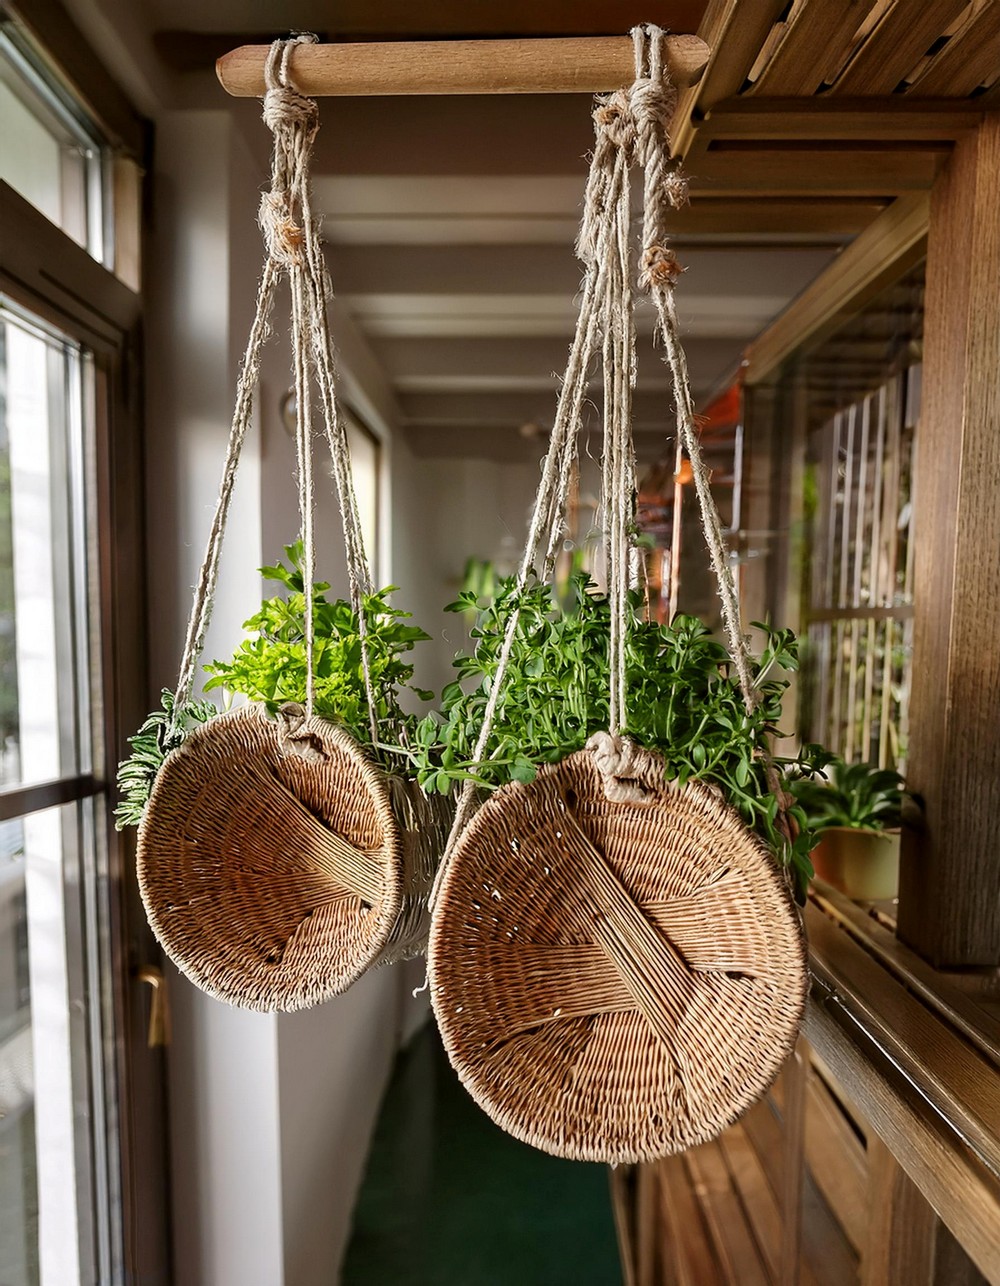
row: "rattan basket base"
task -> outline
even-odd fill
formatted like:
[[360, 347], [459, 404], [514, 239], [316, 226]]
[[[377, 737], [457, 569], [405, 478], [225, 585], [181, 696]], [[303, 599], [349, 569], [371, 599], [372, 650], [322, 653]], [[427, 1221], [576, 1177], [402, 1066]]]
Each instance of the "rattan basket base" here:
[[467, 1089], [493, 1120], [519, 1139], [559, 1156], [618, 1164], [654, 1159], [709, 1140], [730, 1124], [767, 1089], [794, 1043], [805, 1003], [807, 968], [800, 919], [769, 854], [713, 789], [695, 783], [680, 791], [665, 783], [659, 758], [643, 753], [639, 770], [652, 802], [610, 803], [590, 753], [585, 750], [540, 773], [532, 784], [506, 786], [485, 803], [456, 847], [437, 899], [428, 950], [432, 1002], [448, 1055]]
[[290, 753], [263, 707], [248, 705], [218, 717], [193, 732], [160, 768], [140, 829], [137, 860], [140, 891], [151, 927], [169, 956], [193, 982], [216, 998], [247, 1009], [290, 1011], [313, 1005], [345, 990], [368, 967], [420, 951], [427, 932], [426, 898], [447, 829], [447, 814], [409, 782], [390, 782], [350, 736], [317, 718], [305, 721], [312, 757]]

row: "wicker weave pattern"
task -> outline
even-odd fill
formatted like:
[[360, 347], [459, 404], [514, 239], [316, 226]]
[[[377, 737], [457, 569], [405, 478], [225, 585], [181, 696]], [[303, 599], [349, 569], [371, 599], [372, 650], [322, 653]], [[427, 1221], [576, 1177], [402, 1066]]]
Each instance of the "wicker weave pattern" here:
[[456, 848], [438, 897], [428, 952], [432, 1001], [449, 1055], [467, 1089], [498, 1124], [520, 1139], [557, 1155], [616, 1163], [652, 1159], [708, 1140], [737, 1118], [769, 1085], [795, 1040], [806, 991], [805, 951], [798, 915], [766, 850], [712, 788], [698, 783], [679, 791], [665, 783], [657, 756], [640, 752], [637, 774], [652, 793], [649, 804], [609, 803], [591, 754], [583, 751], [540, 773], [534, 784], [503, 787], [483, 806]]
[[321, 1002], [346, 989], [366, 968], [421, 951], [427, 933], [427, 895], [447, 825], [447, 803], [430, 801], [412, 783], [389, 781], [348, 735], [317, 718], [306, 719], [311, 755], [292, 754], [262, 707], [250, 705], [212, 719], [167, 758], [157, 778], [139, 833], [138, 870], [140, 889], [150, 924], [167, 953], [193, 982], [220, 1000], [254, 1010], [294, 1010]]

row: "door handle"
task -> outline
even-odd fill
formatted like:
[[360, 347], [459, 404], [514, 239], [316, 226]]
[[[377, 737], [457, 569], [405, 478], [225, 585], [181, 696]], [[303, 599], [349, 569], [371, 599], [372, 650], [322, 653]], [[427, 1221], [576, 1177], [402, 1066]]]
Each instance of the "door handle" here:
[[169, 1045], [171, 1036], [170, 1008], [166, 977], [157, 965], [144, 965], [137, 970], [135, 975], [138, 980], [149, 985], [151, 989], [149, 1020], [147, 1036], [147, 1047], [151, 1049]]

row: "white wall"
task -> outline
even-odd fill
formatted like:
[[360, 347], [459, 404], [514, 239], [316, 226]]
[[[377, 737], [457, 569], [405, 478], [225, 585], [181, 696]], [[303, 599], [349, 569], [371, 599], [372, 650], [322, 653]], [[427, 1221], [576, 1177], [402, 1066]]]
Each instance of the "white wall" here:
[[[231, 217], [239, 196], [253, 193], [252, 165], [224, 112], [168, 113], [158, 121], [147, 360], [147, 500], [151, 666], [154, 692], [175, 682], [186, 619], [214, 505], [229, 426], [234, 374], [253, 296], [253, 273], [240, 280], [245, 237]], [[282, 1272], [276, 1019], [233, 1010], [211, 1000], [175, 973], [172, 982], [174, 1028], [169, 1063], [176, 1280], [184, 1286], [276, 1286]], [[248, 434], [207, 648], [209, 655], [225, 655], [239, 637], [239, 625], [258, 593], [255, 569], [261, 549], [259, 433]]]

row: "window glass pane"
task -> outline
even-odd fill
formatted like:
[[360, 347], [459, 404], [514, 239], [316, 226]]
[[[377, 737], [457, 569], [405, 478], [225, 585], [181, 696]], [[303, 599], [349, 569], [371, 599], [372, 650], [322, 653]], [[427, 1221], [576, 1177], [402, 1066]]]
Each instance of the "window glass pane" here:
[[366, 551], [375, 583], [379, 582], [378, 568], [379, 506], [378, 502], [379, 484], [379, 443], [375, 436], [352, 417], [347, 416], [347, 427], [355, 492]]
[[75, 1286], [109, 1280], [108, 1239], [102, 1228], [108, 1200], [106, 1159], [110, 1126], [100, 1068], [106, 1049], [105, 999], [100, 985], [94, 987], [90, 957], [100, 951], [101, 927], [92, 920], [98, 853], [93, 800], [85, 800], [0, 823], [0, 1281], [9, 1286]]
[[110, 244], [105, 235], [105, 181], [106, 159], [98, 133], [65, 89], [53, 80], [32, 50], [27, 38], [10, 23], [0, 28], [0, 177], [101, 262], [106, 262]]
[[35, 1134], [30, 1015], [23, 821], [0, 822], [0, 1281], [16, 1286], [37, 1282], [38, 1203], [35, 1158]]
[[44, 330], [0, 302], [0, 671], [3, 681], [0, 703], [0, 786], [44, 781], [90, 769], [89, 738], [80, 735], [88, 720], [86, 696], [87, 649], [84, 551], [83, 424], [89, 417], [90, 356], [67, 338]]

